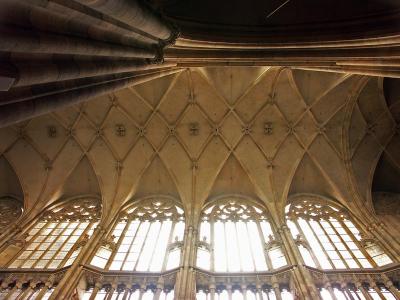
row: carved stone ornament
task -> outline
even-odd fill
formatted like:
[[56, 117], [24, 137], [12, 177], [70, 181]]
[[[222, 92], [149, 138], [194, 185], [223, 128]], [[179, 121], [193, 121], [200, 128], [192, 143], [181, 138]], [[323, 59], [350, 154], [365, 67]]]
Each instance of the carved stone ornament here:
[[14, 245], [21, 248], [25, 247], [26, 243], [26, 239], [27, 239], [29, 235], [27, 232], [20, 235], [9, 240], [7, 242], [8, 245]]
[[273, 131], [273, 127], [272, 122], [265, 122], [264, 125], [264, 134], [267, 135], [272, 135]]
[[229, 221], [238, 222], [236, 221], [261, 220], [267, 220], [267, 214], [265, 210], [260, 206], [256, 205], [253, 203], [247, 203], [243, 201], [228, 198], [219, 200], [213, 205], [203, 211], [202, 220], [207, 221], [223, 221], [221, 222]]
[[101, 245], [108, 248], [113, 251], [116, 249], [115, 236], [113, 235], [109, 235], [103, 239], [101, 243]]
[[47, 127], [48, 137], [51, 138], [56, 138], [57, 136], [57, 130], [56, 126], [52, 125], [51, 125]]
[[122, 137], [126, 136], [126, 129], [124, 125], [122, 124], [116, 124], [115, 127], [115, 133], [118, 137]]
[[299, 201], [295, 201], [295, 203], [291, 204], [290, 209], [288, 214], [289, 218], [293, 218], [294, 219], [299, 218], [317, 220], [324, 219], [328, 219], [333, 216], [340, 219], [345, 219], [348, 217], [345, 211], [341, 209], [327, 204], [317, 200], [315, 200], [311, 199], [303, 199]]
[[160, 197], [162, 198], [147, 198], [140, 201], [133, 206], [129, 208], [125, 211], [120, 214], [122, 219], [130, 220], [139, 219], [143, 221], [147, 220], [149, 221], [153, 221], [157, 220], [161, 221], [168, 220], [179, 221], [184, 219], [184, 214], [183, 210], [179, 207], [175, 201], [169, 198]]
[[5, 198], [0, 198], [0, 229], [4, 229], [5, 228], [16, 221], [22, 214], [23, 210], [23, 203], [20, 201], [14, 198], [8, 197], [3, 197]]
[[195, 136], [199, 135], [200, 130], [199, 123], [197, 122], [193, 122], [189, 124], [189, 129], [190, 135]]
[[96, 220], [100, 219], [101, 211], [101, 204], [99, 200], [95, 198], [80, 198], [78, 199], [68, 200], [59, 206], [51, 210], [46, 211], [41, 218], [48, 221], [66, 221], [64, 220], [73, 221], [81, 221], [85, 220], [89, 221]]

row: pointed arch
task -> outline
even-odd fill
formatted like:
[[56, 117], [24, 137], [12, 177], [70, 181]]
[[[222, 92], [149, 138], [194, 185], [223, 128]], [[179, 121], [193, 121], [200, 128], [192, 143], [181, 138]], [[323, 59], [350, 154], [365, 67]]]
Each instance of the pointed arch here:
[[115, 271], [148, 272], [162, 272], [179, 267], [180, 263], [183, 242], [185, 223], [185, 215], [181, 202], [170, 196], [160, 195], [153, 195], [138, 199], [133, 199], [124, 205], [119, 212], [112, 225], [105, 241], [97, 250], [91, 260], [90, 264], [95, 267], [102, 269]]
[[18, 220], [22, 215], [24, 211], [24, 196], [21, 184], [17, 175], [13, 168], [4, 155], [0, 155], [0, 230], [5, 229]]
[[241, 164], [235, 156], [234, 154], [230, 154], [223, 166], [218, 173], [209, 192], [207, 200], [205, 202], [206, 206], [210, 200], [227, 194], [228, 193], [235, 195], [252, 198], [254, 199], [258, 199], [254, 186], [250, 179], [248, 174], [243, 168]]
[[240, 195], [223, 195], [213, 199], [205, 204], [202, 211], [197, 246], [197, 267], [214, 272], [246, 272], [265, 271], [274, 269], [278, 269], [287, 265], [287, 260], [283, 251], [281, 241], [278, 237], [276, 229], [264, 204], [253, 198]]
[[71, 265], [89, 239], [98, 223], [101, 215], [101, 202], [99, 198], [87, 197], [81, 195], [73, 198], [59, 200], [48, 206], [24, 232], [21, 238], [21, 245], [20, 250], [11, 259], [7, 264], [8, 268], [37, 269], [56, 269]]
[[154, 195], [163, 195], [170, 196], [177, 199], [180, 199], [180, 195], [175, 181], [168, 170], [166, 166], [160, 157], [157, 154], [153, 159], [150, 164], [145, 171], [138, 182], [138, 187], [135, 193], [134, 198], [139, 199]]
[[375, 238], [363, 229], [357, 219], [343, 206], [336, 201], [319, 195], [311, 194], [298, 194], [291, 197], [290, 202], [286, 208], [287, 223], [303, 257], [303, 263], [315, 267], [323, 269], [331, 269], [374, 268], [384, 265], [394, 262], [382, 249]]

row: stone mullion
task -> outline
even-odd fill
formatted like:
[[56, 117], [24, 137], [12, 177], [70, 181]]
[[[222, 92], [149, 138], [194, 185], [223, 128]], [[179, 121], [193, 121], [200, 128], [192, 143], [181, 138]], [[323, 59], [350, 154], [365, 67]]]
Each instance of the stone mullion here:
[[170, 246], [173, 242], [173, 233], [174, 233], [177, 222], [176, 220], [173, 220], [171, 226], [170, 232], [169, 234], [167, 246], [165, 254], [163, 260], [162, 267], [162, 271], [165, 271], [168, 262], [168, 258], [170, 253]]
[[[262, 248], [264, 255], [268, 268], [268, 270], [272, 270], [273, 269], [271, 260], [270, 259], [269, 254], [266, 250], [264, 246], [265, 245], [267, 244], [267, 241], [266, 241], [262, 231], [261, 226], [259, 220], [258, 220], [254, 223], [256, 223], [258, 231], [258, 233], [262, 242], [263, 242]], [[253, 253], [252, 252], [252, 256], [255, 268], [256, 270], [256, 267]], [[247, 228], [247, 233], [248, 231], [248, 226]], [[248, 236], [250, 236], [249, 233]]]
[[[322, 226], [321, 221], [315, 223], [319, 224], [318, 225], [322, 230], [324, 234], [327, 238], [333, 247], [340, 258], [342, 262], [345, 266], [346, 269], [350, 268], [349, 267], [346, 261], [333, 241], [330, 236], [327, 232], [323, 225]], [[328, 220], [323, 220], [326, 222], [328, 222]], [[333, 259], [332, 262], [333, 264]], [[336, 269], [336, 266], [335, 267]]]
[[[22, 249], [8, 262], [11, 263], [18, 258], [21, 253], [26, 250], [29, 245], [33, 242], [34, 242], [37, 237], [47, 228], [48, 228], [49, 224], [54, 223], [52, 222], [45, 222], [45, 226], [44, 224], [43, 227], [39, 229], [37, 233], [33, 236], [30, 239]], [[30, 258], [33, 254], [40, 246], [43, 242], [42, 240], [37, 247], [35, 249], [31, 250], [31, 254], [26, 258], [25, 257], [24, 262]], [[57, 225], [53, 228], [51, 228], [50, 232], [46, 235], [50, 235], [52, 232], [52, 231], [56, 229], [58, 225], [56, 224]], [[27, 230], [28, 235], [31, 230], [32, 230], [34, 226], [28, 231]], [[45, 241], [47, 238], [46, 236]], [[20, 264], [19, 268], [21, 266]]]
[[[360, 251], [361, 251], [364, 256], [372, 266], [377, 267], [376, 263], [365, 249], [363, 245], [360, 242], [355, 236], [353, 232], [349, 229], [343, 221], [343, 220], [340, 219], [338, 220], [342, 227], [343, 228], [344, 228], [347, 233], [352, 239], [352, 240], [357, 246], [359, 250]], [[358, 263], [358, 258], [357, 261]], [[358, 231], [358, 228], [357, 229]]]
[[78, 256], [74, 262], [65, 274], [59, 283], [50, 297], [49, 300], [68, 299], [71, 295], [79, 280], [82, 276], [84, 272], [83, 268], [81, 265], [86, 263], [91, 256], [92, 256], [93, 252], [97, 245], [101, 243], [101, 240], [105, 237], [107, 232], [102, 226], [98, 226], [94, 231], [93, 235], [82, 249]]
[[[338, 236], [342, 243], [345, 247], [348, 252], [349, 252], [353, 259], [357, 264], [359, 268], [362, 268], [362, 266], [352, 251], [344, 240], [342, 236], [338, 232], [336, 228], [333, 225], [330, 220], [326, 220], [330, 226], [334, 231], [337, 236]], [[338, 222], [339, 222], [336, 218], [335, 220]], [[343, 229], [343, 226], [342, 227]]]
[[[46, 248], [40, 257], [36, 259], [35, 263], [33, 264], [31, 268], [34, 268], [37, 264], [48, 251], [50, 251], [51, 247], [55, 244], [58, 239], [62, 234], [68, 227], [68, 225], [64, 228], [59, 228], [62, 222], [60, 222], [62, 221], [58, 222], [56, 226], [52, 229], [48, 235], [48, 236], [52, 236], [52, 234], [55, 230], [59, 229], [63, 229], [62, 230], [59, 235], [55, 236], [54, 240], [51, 242], [47, 249]], [[48, 239], [46, 238], [45, 240], [41, 241], [35, 250], [34, 249], [29, 257], [30, 257], [35, 253], [33, 252], [39, 251], [40, 246]], [[26, 260], [30, 259], [28, 258], [24, 259]]]
[[[121, 234], [116, 244], [114, 251], [113, 250], [104, 268], [106, 270], [108, 270], [120, 246], [121, 245], [127, 231], [131, 223], [131, 221], [127, 221], [125, 226], [121, 233]], [[112, 234], [112, 233], [117, 225], [119, 223], [115, 223], [112, 230], [110, 233], [107, 234]], [[127, 254], [128, 255], [129, 253], [129, 249]], [[139, 225], [137, 229], [138, 231], [139, 227]], [[125, 258], [124, 262], [126, 260], [126, 256]], [[133, 244], [133, 240], [134, 240], [133, 238], [132, 242]], [[123, 265], [122, 263], [122, 265], [121, 268]]]
[[359, 222], [361, 227], [366, 231], [370, 232], [380, 243], [379, 243], [385, 253], [389, 255], [395, 261], [400, 262], [400, 244], [397, 240], [392, 234], [388, 229], [387, 231], [385, 224], [378, 221], [375, 215], [372, 215], [370, 211], [366, 209], [364, 205], [357, 205], [361, 212], [364, 216], [366, 220], [374, 220], [366, 223]]
[[333, 269], [335, 269], [336, 268], [332, 260], [326, 251], [318, 236], [310, 224], [310, 222], [309, 220], [305, 220], [305, 221], [310, 229], [315, 239], [320, 246], [320, 247], [324, 254], [327, 260]]
[[[294, 223], [301, 236], [304, 241], [307, 241], [307, 245], [309, 246], [309, 244], [305, 234], [304, 233], [302, 229], [299, 225], [296, 219], [292, 221]], [[313, 250], [308, 247], [306, 247], [313, 259], [315, 264], [318, 268], [321, 268], [320, 263]], [[301, 252], [300, 255], [301, 257]]]
[[[211, 248], [210, 255], [210, 269], [211, 271], [215, 271], [215, 253], [214, 249], [215, 245], [214, 238], [214, 233], [215, 235], [214, 228], [215, 223], [214, 221], [212, 222], [208, 221], [210, 225], [210, 244]], [[246, 228], [247, 230], [247, 227]]]
[[[145, 237], [141, 246], [137, 260], [135, 263], [134, 270], [136, 270], [139, 263], [142, 258], [142, 254], [147, 241], [149, 237], [149, 232], [151, 228], [154, 223], [153, 222], [149, 222], [149, 225], [146, 232]], [[129, 251], [133, 245], [134, 241], [134, 239], [132, 242]], [[141, 220], [140, 225], [145, 224]], [[139, 229], [139, 227], [138, 226], [137, 233]]]
[[289, 229], [286, 225], [282, 225], [278, 232], [280, 235], [284, 245], [285, 251], [288, 257], [288, 262], [293, 265], [296, 265], [292, 274], [293, 274], [294, 278], [300, 293], [306, 298], [308, 297], [314, 299], [318, 299], [318, 293], [315, 286], [310, 273], [302, 264], [303, 259], [299, 250], [293, 239]]
[[160, 234], [162, 230], [163, 226], [165, 223], [165, 221], [160, 221], [160, 227], [157, 233], [157, 237], [156, 237], [154, 245], [154, 249], [152, 251], [151, 257], [150, 257], [148, 266], [147, 267], [147, 271], [149, 271], [154, 258], [155, 252], [156, 252], [156, 248], [158, 244], [160, 238]]
[[398, 246], [398, 243], [396, 238], [392, 236], [388, 230], [386, 230], [385, 226], [382, 224], [373, 223], [373, 224], [369, 226], [369, 231], [379, 242], [378, 246], [381, 247], [385, 254], [387, 254], [393, 260], [397, 262], [400, 262], [400, 246]]
[[[75, 248], [75, 245], [79, 244], [84, 238], [86, 234], [90, 231], [91, 228], [94, 224], [94, 222], [89, 222], [89, 223], [84, 230], [81, 235], [76, 241], [74, 244], [74, 246], [69, 250], [67, 254], [61, 262], [59, 266], [64, 266], [64, 265], [68, 260], [71, 256], [78, 248]], [[76, 230], [78, 230], [80, 224], [78, 224], [69, 237], [67, 241], [72, 237]]]

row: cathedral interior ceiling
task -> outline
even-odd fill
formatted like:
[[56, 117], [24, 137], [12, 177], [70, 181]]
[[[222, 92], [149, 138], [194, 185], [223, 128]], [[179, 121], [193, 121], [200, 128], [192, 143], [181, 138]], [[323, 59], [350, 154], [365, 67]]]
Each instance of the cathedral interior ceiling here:
[[193, 68], [143, 84], [128, 88], [12, 126], [0, 129], [0, 174], [12, 182], [0, 185], [1, 196], [11, 194], [24, 198], [25, 208], [38, 211], [56, 200], [82, 194], [101, 195], [104, 211], [116, 212], [127, 200], [158, 194], [168, 195], [181, 200], [187, 212], [198, 214], [205, 202], [224, 194], [238, 194], [255, 198], [267, 205], [269, 209], [282, 212], [289, 196], [301, 193], [321, 194], [346, 204], [356, 197], [372, 206], [371, 186], [378, 192], [393, 192], [393, 187], [379, 183], [379, 178], [374, 178], [375, 169], [379, 170], [379, 176], [396, 176], [394, 169], [399, 175], [400, 159], [399, 143], [400, 95], [397, 81], [363, 76], [295, 70], [284, 68], [231, 67], [227, 68]]

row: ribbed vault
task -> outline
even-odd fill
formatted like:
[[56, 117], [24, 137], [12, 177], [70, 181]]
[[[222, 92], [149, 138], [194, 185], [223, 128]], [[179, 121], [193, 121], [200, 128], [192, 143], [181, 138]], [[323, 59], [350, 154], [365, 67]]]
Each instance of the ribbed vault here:
[[[27, 207], [72, 194], [79, 185], [81, 190], [101, 195], [105, 209], [110, 209], [110, 217], [130, 198], [158, 193], [180, 198], [188, 211], [199, 210], [206, 200], [225, 193], [237, 193], [256, 197], [282, 211], [288, 194], [315, 193], [334, 198], [344, 203], [353, 201], [351, 175], [356, 179], [356, 188], [365, 202], [369, 198], [374, 170], [382, 151], [396, 163], [396, 136], [393, 131], [397, 102], [388, 97], [393, 114], [389, 113], [382, 90], [382, 81], [369, 78], [360, 92], [358, 87], [364, 79], [361, 77], [277, 68], [233, 68], [194, 68], [119, 91], [0, 130], [0, 147], [15, 169], [25, 188]], [[349, 174], [345, 162], [347, 143], [351, 153], [352, 168]], [[355, 101], [348, 133], [346, 128], [349, 105]]]

